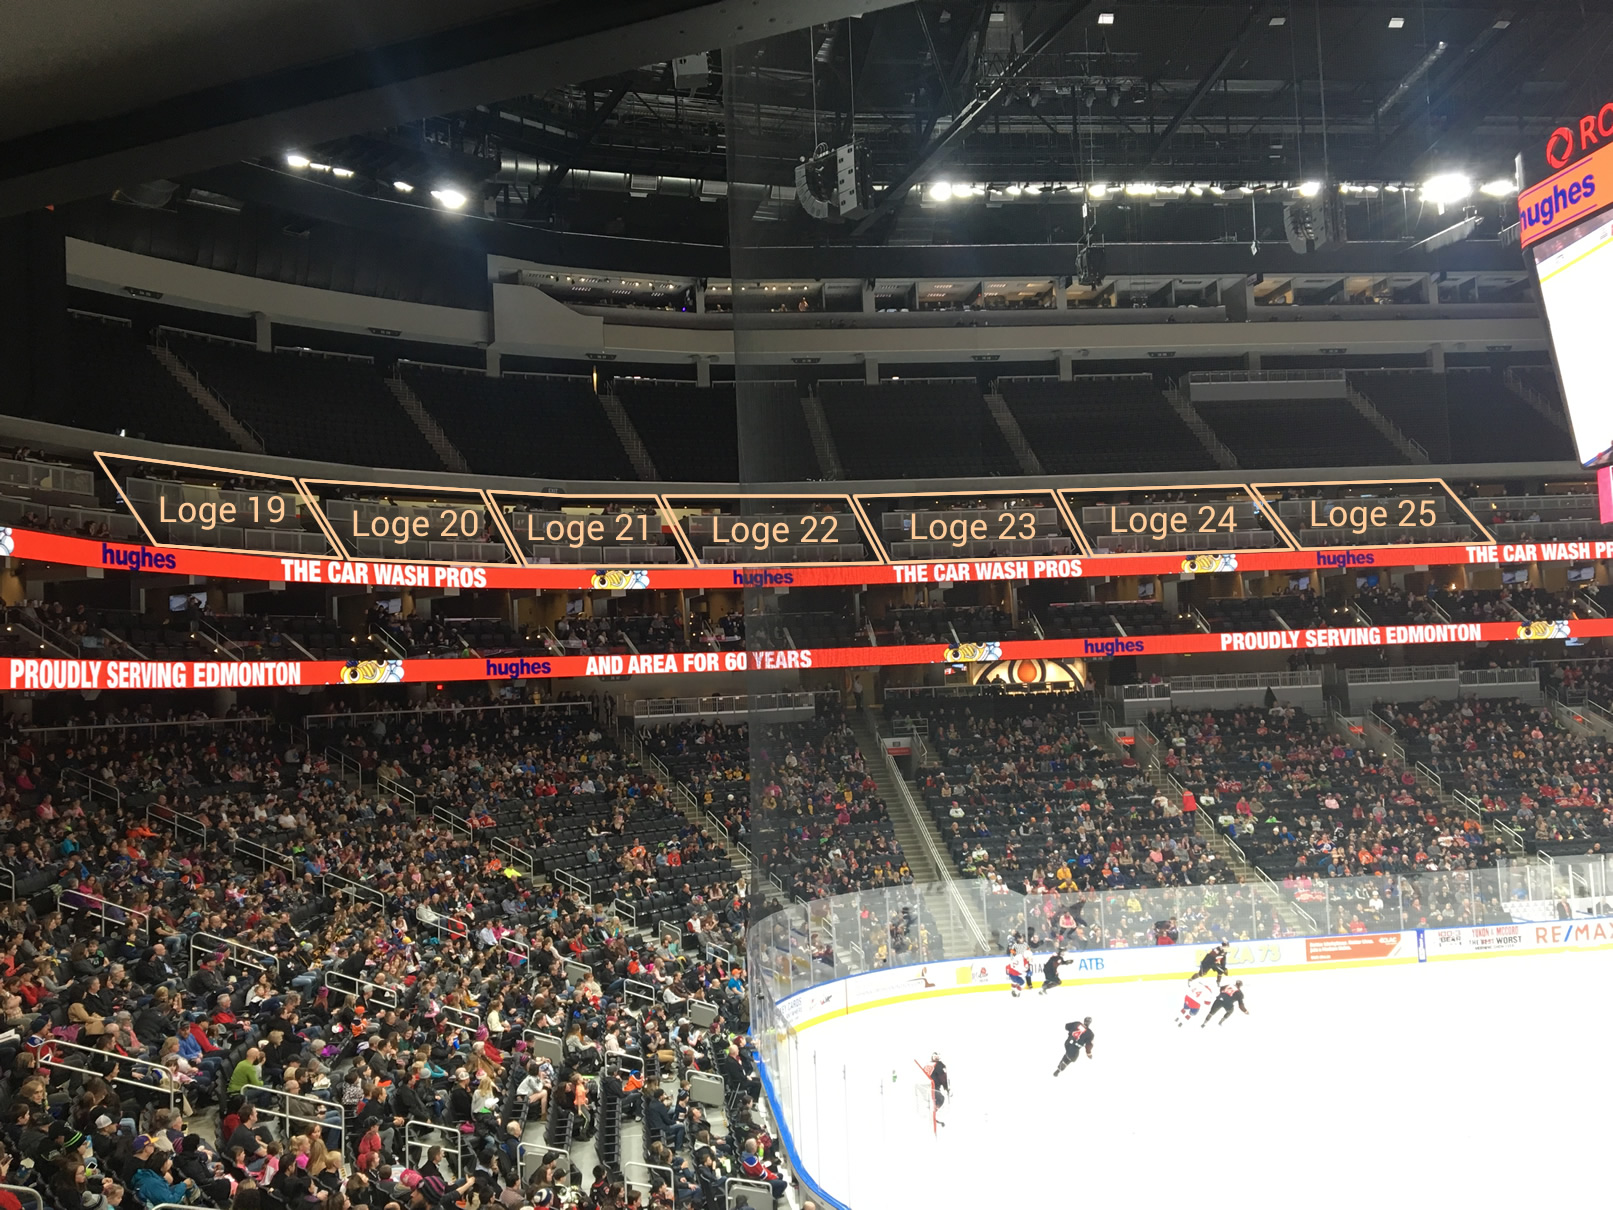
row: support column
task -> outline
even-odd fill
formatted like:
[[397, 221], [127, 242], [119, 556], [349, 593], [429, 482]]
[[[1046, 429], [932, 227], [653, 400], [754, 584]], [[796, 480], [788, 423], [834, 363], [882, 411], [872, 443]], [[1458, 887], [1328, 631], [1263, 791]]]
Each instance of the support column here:
[[1262, 369], [1261, 355], [1259, 351], [1251, 350], [1246, 353], [1247, 369], [1252, 372], [1258, 372]]
[[1228, 320], [1236, 322], [1244, 322], [1249, 320], [1255, 305], [1253, 290], [1254, 283], [1252, 277], [1246, 276], [1238, 283], [1222, 292], [1222, 302], [1226, 310]]
[[60, 214], [41, 210], [0, 220], [0, 365], [5, 365], [6, 412], [57, 421], [66, 409], [68, 386], [68, 328], [65, 241]]
[[705, 279], [698, 279], [695, 284], [693, 293], [694, 311], [697, 315], [706, 313], [706, 294], [707, 284]]
[[1446, 370], [1445, 359], [1445, 352], [1442, 345], [1431, 345], [1428, 351], [1428, 365], [1435, 373], [1442, 373]]
[[1068, 290], [1070, 283], [1069, 279], [1061, 277], [1054, 280], [1053, 287], [1054, 310], [1063, 311], [1068, 310]]
[[871, 386], [877, 386], [879, 382], [879, 364], [877, 360], [871, 357], [864, 360], [864, 383]]
[[864, 279], [862, 283], [861, 304], [861, 309], [864, 314], [873, 314], [876, 310], [875, 282], [871, 279]]
[[1059, 351], [1056, 359], [1058, 379], [1063, 382], [1069, 382], [1073, 380], [1073, 357], [1068, 351]]
[[711, 364], [705, 357], [697, 355], [695, 359], [697, 385], [701, 387], [709, 387], [711, 383]]
[[264, 312], [254, 312], [252, 315], [255, 343], [258, 351], [268, 353], [273, 351], [273, 340], [272, 323], [269, 317]]
[[490, 378], [500, 378], [502, 374], [501, 367], [501, 353], [496, 349], [490, 346], [485, 351], [485, 375]]

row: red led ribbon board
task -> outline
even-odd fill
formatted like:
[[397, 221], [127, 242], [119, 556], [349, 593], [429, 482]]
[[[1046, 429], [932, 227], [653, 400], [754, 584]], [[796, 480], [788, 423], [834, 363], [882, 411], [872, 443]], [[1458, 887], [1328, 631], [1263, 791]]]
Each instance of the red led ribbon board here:
[[777, 568], [661, 566], [629, 571], [572, 565], [463, 565], [360, 561], [249, 554], [104, 542], [48, 532], [11, 529], [12, 557], [50, 564], [260, 582], [468, 589], [585, 590], [621, 587], [680, 589], [833, 586], [1091, 578], [1237, 570], [1266, 571], [1359, 570], [1414, 566], [1575, 562], [1613, 558], [1613, 541], [1363, 547], [1298, 550], [1258, 550], [1218, 556], [1172, 554], [920, 562], [872, 566], [786, 565]]
[[1331, 650], [1354, 647], [1409, 646], [1463, 642], [1531, 642], [1613, 636], [1613, 618], [1546, 621], [1424, 624], [1062, 640], [1031, 640], [968, 644], [962, 649], [938, 644], [750, 651], [724, 650], [666, 654], [471, 658], [340, 661], [163, 661], [12, 658], [0, 661], [0, 687], [11, 691], [281, 687], [695, 674], [699, 673], [883, 667], [1044, 659], [1090, 659], [1122, 656], [1270, 651]]

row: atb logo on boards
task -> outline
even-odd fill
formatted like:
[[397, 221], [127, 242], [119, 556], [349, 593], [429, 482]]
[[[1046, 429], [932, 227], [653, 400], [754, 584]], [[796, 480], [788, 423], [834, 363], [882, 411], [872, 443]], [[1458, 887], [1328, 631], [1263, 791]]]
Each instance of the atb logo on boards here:
[[1145, 649], [1145, 644], [1142, 640], [1112, 639], [1090, 640], [1085, 638], [1082, 649], [1084, 655], [1095, 656], [1112, 656], [1126, 654], [1142, 654]]
[[792, 585], [794, 580], [793, 573], [768, 570], [758, 571], [735, 571], [733, 573], [733, 587], [771, 587]]
[[485, 674], [490, 678], [508, 678], [513, 679], [525, 676], [546, 676], [551, 674], [551, 664], [547, 661], [521, 659], [497, 660], [489, 659], [485, 661]]
[[1322, 567], [1345, 568], [1361, 566], [1374, 566], [1376, 555], [1346, 550], [1337, 552], [1318, 552], [1317, 557], [1318, 565]]
[[175, 555], [156, 552], [144, 547], [120, 548], [103, 542], [101, 549], [103, 566], [121, 568], [133, 571], [148, 570], [173, 571], [177, 566]]

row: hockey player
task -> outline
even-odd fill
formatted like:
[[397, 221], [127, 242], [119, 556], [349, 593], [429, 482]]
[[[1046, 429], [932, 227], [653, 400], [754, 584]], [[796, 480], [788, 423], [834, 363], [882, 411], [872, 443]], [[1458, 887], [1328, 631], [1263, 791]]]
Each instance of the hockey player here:
[[1059, 971], [1062, 966], [1073, 964], [1072, 960], [1065, 958], [1061, 948], [1049, 958], [1043, 967], [1044, 983], [1038, 994], [1045, 994], [1050, 990], [1061, 985]]
[[1204, 955], [1201, 960], [1197, 974], [1198, 979], [1213, 974], [1223, 978], [1227, 975], [1227, 946], [1223, 943], [1218, 943]]
[[1011, 989], [1011, 995], [1017, 998], [1025, 988], [1026, 978], [1020, 967], [1020, 960], [1013, 947], [1010, 947], [1005, 968], [1006, 973]]
[[1077, 1060], [1083, 1049], [1090, 1060], [1093, 1056], [1093, 1043], [1095, 1035], [1091, 1027], [1092, 1017], [1066, 1023], [1065, 1054], [1053, 1073], [1056, 1078], [1069, 1065]]
[[1242, 980], [1237, 980], [1233, 985], [1221, 987], [1200, 1029], [1207, 1027], [1218, 1011], [1224, 1013], [1219, 1023], [1223, 1025], [1232, 1016], [1234, 1005], [1245, 1015], [1248, 1015], [1244, 994]]
[[1217, 995], [1217, 985], [1209, 980], [1195, 976], [1190, 982], [1184, 999], [1184, 1003], [1176, 1023], [1179, 1028], [1194, 1017], [1204, 1007], [1211, 1003]]
[[948, 1072], [937, 1052], [932, 1052], [930, 1065], [918, 1064], [930, 1082], [935, 1125], [940, 1126], [946, 1125], [939, 1118], [939, 1112], [945, 1103], [950, 1086]]

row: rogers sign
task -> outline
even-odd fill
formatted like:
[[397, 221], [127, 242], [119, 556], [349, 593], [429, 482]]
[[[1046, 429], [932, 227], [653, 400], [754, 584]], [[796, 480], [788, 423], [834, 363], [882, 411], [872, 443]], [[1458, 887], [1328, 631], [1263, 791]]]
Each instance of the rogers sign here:
[[1566, 126], [1556, 128], [1547, 139], [1545, 146], [1545, 159], [1552, 169], [1563, 169], [1578, 155], [1592, 151], [1602, 140], [1613, 140], [1613, 100], [1603, 104], [1596, 113], [1583, 115], [1578, 121], [1577, 129]]

